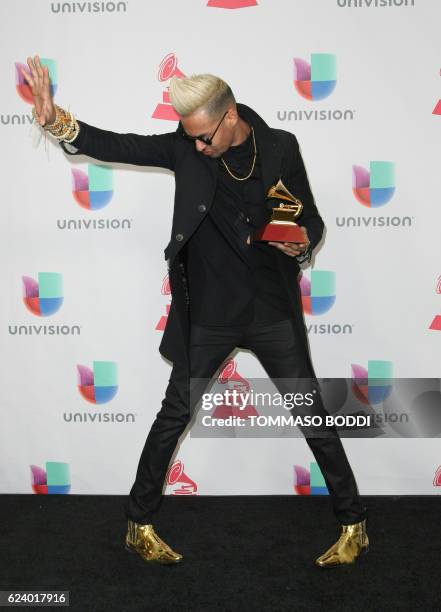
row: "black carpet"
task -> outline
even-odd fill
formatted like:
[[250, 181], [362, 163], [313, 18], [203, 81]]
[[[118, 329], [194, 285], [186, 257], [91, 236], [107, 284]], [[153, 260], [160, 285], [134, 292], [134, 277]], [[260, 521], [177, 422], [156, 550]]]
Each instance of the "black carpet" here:
[[125, 498], [117, 496], [42, 495], [1, 495], [0, 500], [0, 590], [69, 590], [71, 603], [68, 609], [81, 612], [181, 611], [311, 611], [350, 610], [355, 612], [393, 610], [441, 610], [441, 517], [439, 497], [393, 496], [363, 497], [369, 509], [367, 527], [371, 550], [352, 566], [327, 569], [315, 567], [313, 561], [339, 537], [340, 529], [333, 515], [328, 497], [275, 496], [165, 497], [156, 527], [159, 536], [184, 557], [180, 564], [171, 567], [147, 564], [123, 548], [126, 525], [123, 511]]

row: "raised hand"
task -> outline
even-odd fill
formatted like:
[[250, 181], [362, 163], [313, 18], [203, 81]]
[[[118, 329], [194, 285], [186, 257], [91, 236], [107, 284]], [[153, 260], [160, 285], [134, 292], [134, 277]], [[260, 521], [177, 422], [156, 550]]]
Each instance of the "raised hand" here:
[[20, 68], [22, 74], [26, 81], [29, 85], [34, 99], [34, 103], [39, 124], [43, 126], [53, 123], [56, 118], [56, 113], [50, 88], [49, 75], [48, 67], [41, 64], [39, 56], [37, 55], [33, 58], [28, 56], [27, 61], [31, 74], [29, 75], [27, 72]]

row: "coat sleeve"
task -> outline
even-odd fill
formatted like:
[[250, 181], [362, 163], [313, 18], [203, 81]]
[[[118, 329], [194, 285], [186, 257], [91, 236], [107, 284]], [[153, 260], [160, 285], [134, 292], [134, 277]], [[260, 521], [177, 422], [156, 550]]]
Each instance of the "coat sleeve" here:
[[125, 163], [143, 166], [156, 166], [174, 170], [175, 164], [175, 144], [177, 136], [175, 132], [161, 134], [143, 135], [131, 133], [119, 133], [95, 127], [77, 119], [80, 129], [78, 135], [72, 143], [59, 142], [61, 146], [68, 155], [85, 155], [101, 161]]
[[298, 220], [298, 224], [307, 228], [310, 244], [309, 258], [312, 251], [320, 241], [324, 230], [324, 223], [318, 211], [310, 186], [306, 170], [297, 139], [293, 134], [289, 133], [289, 139], [284, 161], [284, 167], [288, 169], [289, 180], [293, 190], [292, 192], [294, 196], [299, 198], [303, 204], [303, 210]]

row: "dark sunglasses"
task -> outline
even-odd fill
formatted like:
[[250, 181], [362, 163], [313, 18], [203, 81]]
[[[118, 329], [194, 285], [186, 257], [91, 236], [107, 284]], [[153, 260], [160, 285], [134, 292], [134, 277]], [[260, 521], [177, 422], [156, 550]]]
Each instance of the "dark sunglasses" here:
[[197, 140], [201, 141], [205, 144], [210, 146], [212, 143], [213, 139], [223, 120], [228, 112], [229, 111], [226, 111], [217, 126], [211, 137], [206, 137], [202, 135], [198, 136], [191, 136], [186, 133], [184, 129], [183, 132], [183, 137], [193, 142]]

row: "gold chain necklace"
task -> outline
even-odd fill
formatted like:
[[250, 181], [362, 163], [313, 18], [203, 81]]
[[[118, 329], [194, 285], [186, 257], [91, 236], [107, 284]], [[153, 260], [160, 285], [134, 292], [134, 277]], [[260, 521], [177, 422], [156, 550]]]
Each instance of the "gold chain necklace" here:
[[222, 156], [221, 159], [227, 171], [230, 175], [230, 176], [236, 180], [242, 181], [247, 179], [252, 175], [254, 168], [256, 159], [257, 151], [256, 144], [253, 127], [251, 125], [251, 129], [253, 138], [254, 150], [254, 154], [252, 166], [250, 171], [248, 175], [244, 177], [238, 177], [236, 176], [231, 172], [223, 158]]

